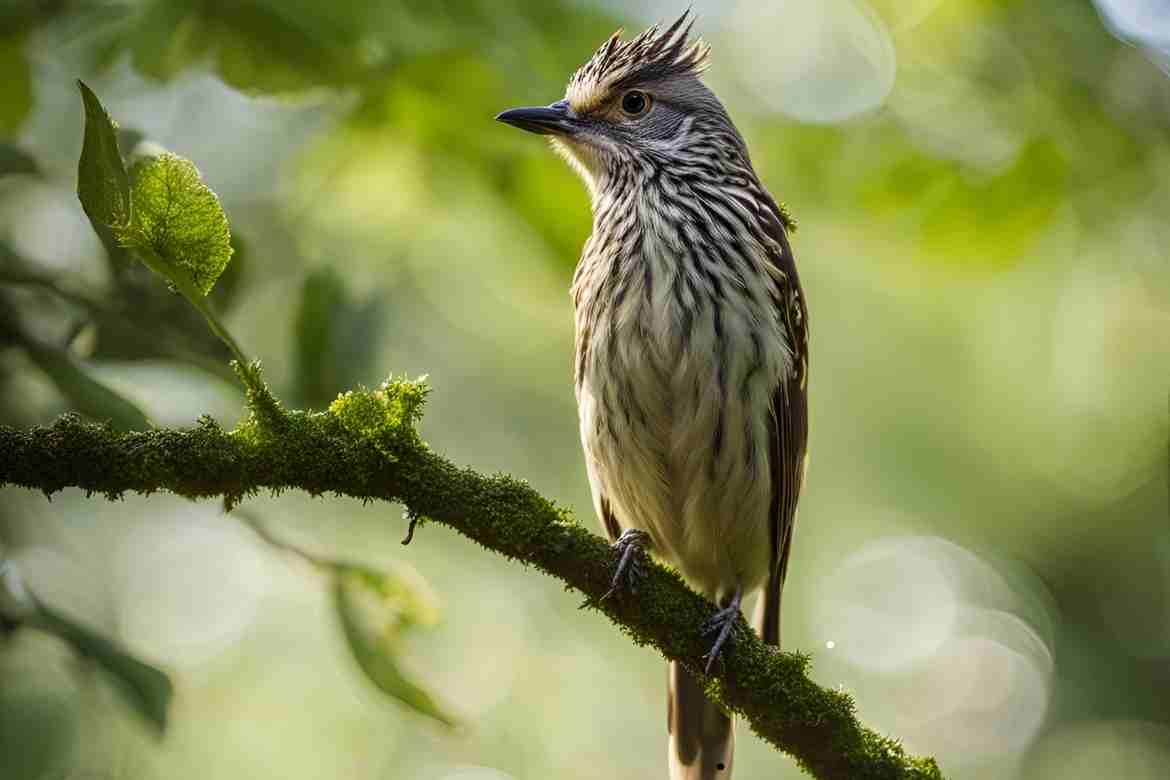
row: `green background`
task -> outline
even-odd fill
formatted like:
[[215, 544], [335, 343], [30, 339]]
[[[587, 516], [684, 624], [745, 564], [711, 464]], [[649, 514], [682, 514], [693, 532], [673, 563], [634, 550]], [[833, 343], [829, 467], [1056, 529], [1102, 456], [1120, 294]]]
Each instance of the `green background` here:
[[[697, 3], [698, 27], [715, 49], [708, 79], [745, 135], [762, 179], [800, 222], [793, 242], [811, 313], [811, 462], [785, 597], [784, 644], [812, 655], [816, 680], [855, 693], [862, 719], [961, 778], [1161, 778], [1170, 761], [1170, 524], [1167, 452], [1170, 325], [1170, 15], [1158, 2], [1038, 0]], [[340, 391], [397, 374], [428, 374], [433, 388], [421, 431], [433, 448], [484, 472], [509, 471], [593, 524], [572, 399], [570, 276], [591, 221], [585, 188], [540, 140], [492, 121], [500, 109], [557, 100], [571, 71], [619, 24], [632, 31], [681, 11], [670, 4], [507, 1], [150, 0], [118, 2], [6, 0], [0, 7], [0, 424], [31, 426], [74, 408], [101, 419], [126, 410], [92, 388], [98, 381], [163, 425], [189, 425], [206, 412], [231, 427], [243, 408], [222, 349], [166, 285], [94, 236], [74, 195], [82, 122], [74, 81], [84, 77], [122, 126], [127, 148], [141, 137], [194, 161], [227, 210], [238, 252], [210, 298], [288, 405], [322, 408]], [[478, 780], [662, 777], [665, 745], [663, 660], [629, 642], [552, 581], [486, 553], [438, 526], [423, 526], [408, 549], [399, 508], [289, 494], [244, 503], [276, 536], [320, 554], [409, 573], [439, 606], [438, 624], [407, 636], [399, 661], [460, 720], [452, 730], [381, 697], [350, 658], [325, 578], [295, 557], [276, 552], [220, 507], [159, 496], [109, 503], [69, 491], [53, 499], [10, 488], [0, 491], [0, 554], [14, 559], [37, 594], [170, 672], [177, 689], [167, 733], [156, 738], [103, 681], [55, 640], [23, 629], [0, 642], [0, 778], [313, 778]], [[795, 765], [740, 728], [737, 779], [797, 777]], [[74, 294], [65, 296], [19, 278], [18, 268]]]

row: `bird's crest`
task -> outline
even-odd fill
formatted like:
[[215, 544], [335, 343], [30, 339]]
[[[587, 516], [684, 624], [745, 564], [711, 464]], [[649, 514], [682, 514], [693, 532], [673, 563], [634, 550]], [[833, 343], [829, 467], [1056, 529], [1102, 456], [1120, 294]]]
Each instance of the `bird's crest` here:
[[665, 30], [656, 24], [629, 41], [621, 41], [622, 30], [616, 31], [570, 79], [566, 96], [573, 110], [579, 114], [587, 112], [603, 104], [615, 90], [641, 83], [687, 73], [699, 74], [708, 67], [709, 47], [702, 39], [689, 39], [694, 19], [689, 9]]

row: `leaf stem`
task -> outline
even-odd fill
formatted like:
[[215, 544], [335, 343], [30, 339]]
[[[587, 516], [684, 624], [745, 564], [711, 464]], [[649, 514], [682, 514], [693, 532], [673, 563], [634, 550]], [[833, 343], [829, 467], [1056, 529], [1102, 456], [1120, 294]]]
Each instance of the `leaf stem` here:
[[[192, 286], [192, 294], [187, 294], [184, 290], [184, 295], [200, 313], [204, 318], [212, 332], [226, 345], [236, 361], [242, 366], [246, 368], [251, 366], [251, 362], [242, 350], [232, 335], [219, 319], [205, 298], [201, 296]], [[259, 391], [258, 378], [253, 377], [252, 372], [248, 370], [248, 376], [255, 380], [255, 383], [244, 378], [250, 390]]]
[[176, 273], [174, 268], [151, 249], [143, 246], [132, 247], [146, 266], [169, 281], [172, 285], [201, 315], [214, 335], [222, 341], [231, 353], [236, 364], [236, 372], [248, 392], [249, 399], [268, 397], [269, 393], [254, 366], [225, 325], [221, 321], [202, 293], [189, 278], [182, 273]]

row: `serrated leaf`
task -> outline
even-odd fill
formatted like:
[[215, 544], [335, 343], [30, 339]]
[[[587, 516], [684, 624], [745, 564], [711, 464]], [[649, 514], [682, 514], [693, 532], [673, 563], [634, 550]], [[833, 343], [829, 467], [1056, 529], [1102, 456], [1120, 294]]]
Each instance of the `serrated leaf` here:
[[156, 157], [144, 159], [134, 165], [132, 172], [133, 219], [129, 229], [121, 233], [120, 238], [129, 246], [150, 251], [161, 260], [164, 266], [161, 270], [174, 282], [179, 282], [174, 274], [183, 274], [205, 297], [229, 263], [233, 252], [228, 221], [216, 195], [202, 180], [196, 167], [190, 161], [168, 152]]
[[64, 350], [53, 348], [25, 338], [22, 342], [31, 360], [49, 377], [74, 409], [94, 420], [108, 422], [116, 429], [122, 431], [145, 431], [152, 427], [146, 415], [132, 402], [112, 390], [89, 375], [75, 358]]
[[15, 145], [10, 143], [0, 142], [0, 176], [15, 174], [35, 175], [39, 173], [39, 167], [33, 157]]
[[402, 573], [389, 574], [356, 567], [346, 567], [336, 573], [333, 590], [335, 607], [346, 639], [352, 654], [367, 678], [382, 692], [411, 709], [449, 726], [457, 725], [455, 719], [443, 709], [431, 694], [408, 677], [399, 663], [399, 640], [402, 632], [416, 625], [430, 625], [437, 619], [437, 610], [433, 598], [420, 579]]
[[78, 168], [78, 196], [86, 213], [95, 224], [105, 226], [125, 226], [131, 221], [131, 194], [129, 180], [119, 149], [117, 139], [117, 127], [95, 94], [83, 82], [78, 81], [85, 112], [84, 140]]
[[26, 622], [67, 642], [80, 654], [91, 659], [110, 676], [117, 689], [136, 712], [161, 733], [166, 729], [168, 712], [173, 694], [173, 685], [165, 673], [135, 658], [115, 642], [36, 599], [37, 612]]

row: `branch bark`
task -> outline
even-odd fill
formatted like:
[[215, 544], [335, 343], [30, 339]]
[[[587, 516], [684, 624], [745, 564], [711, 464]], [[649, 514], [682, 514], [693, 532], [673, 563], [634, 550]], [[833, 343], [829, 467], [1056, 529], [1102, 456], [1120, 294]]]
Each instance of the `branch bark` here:
[[[402, 502], [412, 514], [447, 526], [490, 549], [556, 577], [586, 596], [587, 604], [606, 615], [638, 645], [648, 645], [700, 674], [707, 648], [697, 628], [716, 612], [713, 605], [688, 588], [674, 571], [650, 562], [636, 597], [601, 599], [608, 589], [615, 565], [614, 555], [600, 537], [572, 521], [566, 512], [521, 482], [506, 476], [486, 476], [458, 467], [428, 448], [413, 431], [417, 411], [399, 399], [369, 393], [344, 395], [327, 413], [266, 411], [228, 432], [206, 417], [193, 429], [121, 433], [67, 414], [51, 426], [22, 431], [0, 426], [0, 488], [7, 484], [42, 490], [47, 496], [71, 486], [115, 500], [126, 492], [147, 494], [164, 490], [193, 499], [222, 498], [230, 505], [264, 490], [302, 489], [314, 495], [329, 493], [361, 499]], [[764, 645], [741, 617], [722, 667], [704, 679], [709, 694], [745, 719], [758, 736], [792, 756], [813, 776], [830, 780], [942, 779], [934, 759], [908, 756], [896, 741], [881, 736], [858, 723], [850, 696], [818, 686], [807, 677], [808, 658]]]

